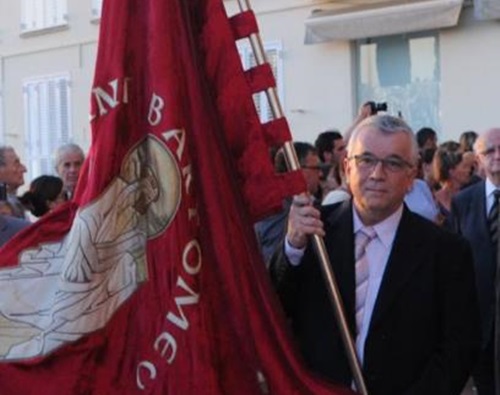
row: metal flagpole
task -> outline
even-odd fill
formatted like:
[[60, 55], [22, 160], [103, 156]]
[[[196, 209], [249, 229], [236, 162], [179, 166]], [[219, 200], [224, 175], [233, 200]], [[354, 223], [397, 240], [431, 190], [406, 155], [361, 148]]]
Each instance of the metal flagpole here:
[[[363, 395], [368, 395], [366, 387], [352, 337], [350, 335], [341, 297], [335, 277], [326, 249], [323, 238], [317, 235], [313, 235], [312, 240], [315, 251], [319, 260], [320, 266], [327, 288], [330, 301], [333, 307], [337, 323], [338, 324], [356, 387], [359, 393]], [[252, 33], [249, 38], [252, 49], [257, 65], [262, 65], [266, 63], [265, 52], [259, 33]], [[280, 101], [275, 87], [269, 87], [265, 92], [275, 120], [284, 116]], [[299, 162], [292, 141], [289, 141], [284, 144], [284, 151], [289, 170], [299, 170], [301, 167]], [[238, 4], [241, 12], [251, 11], [249, 0], [238, 0]]]

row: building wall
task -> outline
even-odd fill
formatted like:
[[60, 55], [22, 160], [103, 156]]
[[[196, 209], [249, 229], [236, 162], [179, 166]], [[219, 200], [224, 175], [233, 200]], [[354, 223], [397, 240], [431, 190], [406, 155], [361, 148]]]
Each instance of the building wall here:
[[[269, 0], [252, 0], [252, 7], [256, 13], [263, 41], [280, 41], [282, 45], [284, 89], [283, 107], [294, 137], [298, 140], [313, 141], [318, 133], [329, 128], [346, 128], [352, 120], [354, 104], [351, 70], [353, 66], [351, 56], [351, 45], [348, 41], [332, 42], [313, 45], [304, 45], [305, 34], [304, 21], [315, 8], [321, 7], [321, 3], [304, 0], [278, 0], [270, 2]], [[228, 14], [233, 15], [237, 10], [236, 1], [227, 1]]]
[[472, 9], [468, 8], [463, 11], [457, 27], [449, 30], [443, 31], [441, 35], [441, 103], [442, 136], [448, 138], [456, 138], [462, 132], [466, 130], [475, 130], [480, 131], [495, 126], [500, 128], [500, 21], [480, 22], [474, 20]]
[[72, 140], [87, 149], [90, 144], [89, 111], [89, 95], [94, 69], [99, 25], [91, 14], [91, 0], [68, 0], [68, 27], [22, 35], [20, 28], [20, 2], [16, 2], [16, 6], [3, 1], [0, 5], [0, 42], [1, 80], [0, 84], [3, 103], [2, 143], [12, 145], [22, 158], [25, 157], [26, 147], [23, 102], [23, 81], [29, 78], [62, 73], [69, 73], [71, 80], [71, 100]]
[[[346, 41], [334, 41], [322, 44], [304, 45], [305, 28], [304, 22], [314, 8], [332, 8], [331, 3], [311, 0], [276, 1], [252, 0], [252, 6], [257, 16], [263, 40], [281, 40], [283, 44], [284, 70], [284, 111], [289, 121], [294, 139], [313, 141], [316, 134], [326, 128], [335, 127], [344, 130], [350, 123], [357, 111], [355, 66], [351, 44]], [[474, 19], [472, 7], [463, 9], [458, 26], [439, 32], [439, 52], [441, 75], [440, 108], [441, 120], [440, 140], [457, 139], [462, 131], [473, 129], [479, 131], [492, 126], [499, 126], [498, 107], [500, 91], [500, 21], [478, 21]], [[229, 14], [235, 13], [237, 2], [227, 1]]]
[[[332, 7], [332, 2], [316, 0], [252, 0], [264, 41], [277, 41], [282, 44], [283, 70], [283, 106], [295, 139], [313, 141], [319, 132], [328, 128], [346, 129], [357, 111], [355, 81], [355, 66], [351, 42], [345, 41], [334, 41], [322, 44], [304, 45], [305, 30], [304, 21], [315, 8]], [[68, 29], [29, 36], [20, 35], [20, 8], [5, 1], [0, 3], [0, 89], [3, 108], [0, 117], [2, 136], [0, 141], [14, 146], [22, 157], [25, 149], [22, 83], [27, 78], [68, 71], [71, 76], [72, 124], [73, 140], [85, 148], [90, 145], [89, 110], [89, 96], [95, 61], [99, 25], [92, 20], [91, 0], [68, 0]], [[474, 20], [470, 7], [464, 11], [457, 27], [443, 31], [440, 36], [441, 88], [440, 102], [441, 124], [440, 139], [458, 138], [459, 133], [467, 129], [481, 130], [494, 125], [499, 126], [498, 108], [500, 87], [500, 21], [481, 22]], [[225, 1], [230, 16], [238, 10], [236, 0]]]

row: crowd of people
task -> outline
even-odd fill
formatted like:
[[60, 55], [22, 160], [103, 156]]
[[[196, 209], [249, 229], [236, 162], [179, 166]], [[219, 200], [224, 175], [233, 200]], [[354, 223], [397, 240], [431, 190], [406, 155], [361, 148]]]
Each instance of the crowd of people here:
[[18, 232], [49, 212], [55, 209], [73, 196], [85, 155], [82, 149], [76, 144], [70, 143], [61, 146], [55, 151], [54, 170], [57, 175], [42, 175], [32, 180], [27, 191], [22, 194], [18, 194], [18, 190], [25, 184], [24, 175], [27, 170], [13, 147], [9, 146], [0, 146], [0, 246], [2, 246]]
[[[355, 386], [340, 327], [334, 316], [314, 247], [310, 243], [310, 235], [323, 236], [342, 299], [348, 326], [370, 395], [459, 395], [471, 376], [479, 395], [488, 395], [500, 391], [500, 276], [499, 219], [500, 203], [500, 127], [479, 133], [468, 131], [461, 134], [459, 141], [438, 142], [438, 133], [427, 127], [414, 132], [402, 118], [374, 112], [373, 106], [368, 103], [362, 106], [351, 127], [345, 133], [330, 129], [319, 134], [314, 143], [293, 142], [308, 191], [285, 201], [281, 212], [256, 224], [255, 231], [270, 275], [306, 364], [312, 371], [333, 382]], [[0, 247], [20, 230], [72, 198], [85, 154], [77, 144], [65, 144], [55, 152], [55, 175], [42, 175], [32, 180], [26, 193], [17, 194], [23, 185], [26, 169], [12, 146], [0, 146]], [[285, 153], [279, 149], [273, 156], [276, 172], [287, 172]]]
[[306, 363], [313, 371], [334, 382], [354, 386], [352, 372], [316, 254], [308, 236], [315, 234], [323, 236], [343, 301], [350, 333], [354, 340], [369, 394], [460, 394], [471, 376], [478, 395], [497, 394], [500, 390], [500, 282], [498, 236], [500, 188], [500, 127], [479, 133], [468, 131], [461, 133], [459, 141], [439, 141], [437, 132], [427, 127], [414, 132], [402, 119], [384, 114], [373, 114], [365, 104], [347, 133], [330, 130], [318, 134], [315, 145], [294, 142], [309, 192], [286, 200], [282, 212], [257, 224], [255, 228], [271, 278], [281, 300], [297, 342]]

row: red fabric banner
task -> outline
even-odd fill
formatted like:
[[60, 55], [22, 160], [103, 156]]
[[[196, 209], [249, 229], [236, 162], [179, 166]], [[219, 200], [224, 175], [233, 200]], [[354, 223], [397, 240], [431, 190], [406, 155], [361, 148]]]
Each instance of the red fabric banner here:
[[346, 394], [350, 391], [324, 384], [306, 373], [295, 353], [254, 238], [250, 220], [268, 213], [287, 193], [304, 186], [297, 173], [287, 179], [274, 177], [268, 156], [268, 147], [247, 86], [221, 0], [192, 1], [168, 0], [105, 0], [92, 98], [92, 144], [73, 202], [42, 219], [10, 242], [0, 253], [0, 391], [2, 395], [60, 394], [64, 395], [179, 394], [283, 394]]

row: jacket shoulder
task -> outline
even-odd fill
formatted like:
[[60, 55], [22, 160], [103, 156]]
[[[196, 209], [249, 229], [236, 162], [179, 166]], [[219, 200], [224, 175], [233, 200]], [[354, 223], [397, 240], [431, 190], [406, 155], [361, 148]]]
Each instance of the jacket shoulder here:
[[407, 227], [415, 237], [420, 237], [428, 242], [432, 242], [444, 245], [466, 245], [469, 243], [462, 236], [454, 232], [452, 232], [448, 229], [438, 225], [433, 222], [426, 219], [417, 214], [414, 213], [407, 209], [405, 212]]
[[453, 197], [453, 201], [459, 204], [470, 201], [471, 199], [475, 199], [479, 196], [481, 195], [484, 190], [485, 186], [484, 185], [484, 180], [483, 182], [479, 182], [468, 187], [464, 189], [459, 192]]

